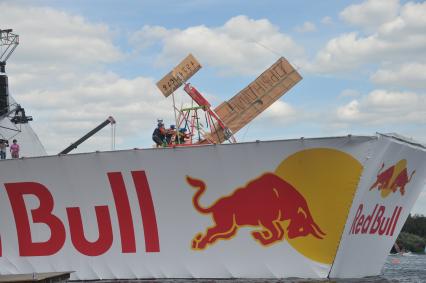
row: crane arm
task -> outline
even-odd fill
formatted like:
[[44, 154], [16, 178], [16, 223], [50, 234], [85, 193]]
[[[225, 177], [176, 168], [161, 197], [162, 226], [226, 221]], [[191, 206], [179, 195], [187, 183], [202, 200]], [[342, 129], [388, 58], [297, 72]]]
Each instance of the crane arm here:
[[60, 154], [67, 154], [74, 149], [75, 149], [82, 143], [99, 131], [109, 124], [114, 124], [116, 123], [115, 119], [111, 116], [109, 116], [105, 121], [100, 124], [95, 128], [89, 132], [81, 138], [75, 142], [59, 153]]

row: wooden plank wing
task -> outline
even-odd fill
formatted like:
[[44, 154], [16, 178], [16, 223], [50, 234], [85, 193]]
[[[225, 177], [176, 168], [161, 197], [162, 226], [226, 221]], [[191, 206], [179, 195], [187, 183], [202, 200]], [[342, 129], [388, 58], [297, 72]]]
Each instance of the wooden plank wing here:
[[202, 67], [200, 64], [192, 54], [190, 54], [182, 61], [171, 71], [166, 75], [159, 81], [157, 82], [157, 86], [166, 98], [171, 94], [177, 89], [186, 81], [191, 77]]
[[[301, 75], [293, 67], [285, 58], [282, 57], [265, 71], [255, 80], [229, 100], [222, 103], [214, 110], [221, 120], [231, 132], [235, 134], [237, 132], [265, 110], [286, 93], [290, 89], [302, 79]], [[226, 140], [224, 130], [218, 127], [207, 136], [207, 140], [212, 141], [216, 143], [220, 143]]]

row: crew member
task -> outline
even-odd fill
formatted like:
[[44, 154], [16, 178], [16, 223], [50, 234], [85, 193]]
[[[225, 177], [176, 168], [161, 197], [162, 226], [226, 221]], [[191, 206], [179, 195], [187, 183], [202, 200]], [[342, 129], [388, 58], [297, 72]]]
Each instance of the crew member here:
[[176, 129], [175, 125], [170, 125], [170, 127], [171, 128], [167, 129], [166, 134], [166, 141], [168, 145], [172, 144], [175, 140], [176, 136]]
[[165, 141], [165, 136], [166, 132], [164, 126], [165, 125], [161, 122], [159, 122], [152, 135], [152, 138], [154, 142], [155, 142], [157, 147], [160, 147], [164, 145]]
[[177, 139], [177, 143], [179, 144], [183, 144], [185, 143], [185, 139], [188, 139], [189, 137], [190, 136], [186, 133], [187, 131], [187, 129], [185, 128], [180, 128], [178, 132]]

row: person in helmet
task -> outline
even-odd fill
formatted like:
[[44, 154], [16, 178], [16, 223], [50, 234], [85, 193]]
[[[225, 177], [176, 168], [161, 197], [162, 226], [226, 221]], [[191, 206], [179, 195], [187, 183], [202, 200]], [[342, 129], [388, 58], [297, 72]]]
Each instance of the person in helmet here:
[[185, 143], [185, 139], [188, 139], [189, 137], [189, 135], [187, 133], [187, 129], [185, 128], [180, 128], [178, 132], [177, 141], [178, 144], [183, 144]]
[[152, 139], [156, 144], [157, 147], [160, 147], [164, 145], [165, 143], [166, 131], [162, 122], [159, 122], [152, 135]]

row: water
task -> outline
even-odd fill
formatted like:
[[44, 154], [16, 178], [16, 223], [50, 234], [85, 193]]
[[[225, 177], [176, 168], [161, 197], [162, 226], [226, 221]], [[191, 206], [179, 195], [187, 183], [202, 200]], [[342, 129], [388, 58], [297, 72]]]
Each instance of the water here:
[[390, 282], [426, 282], [426, 255], [409, 255], [405, 256], [389, 256], [385, 264], [382, 277], [386, 279]]
[[[383, 273], [381, 276], [359, 279], [343, 280], [313, 280], [291, 279], [269, 280], [271, 279], [224, 279], [220, 280], [212, 279], [180, 279], [158, 280], [104, 280], [99, 282], [106, 283], [116, 283], [120, 282], [127, 283], [184, 283], [188, 282], [191, 283], [306, 283], [376, 283], [397, 283], [401, 282], [420, 283], [426, 283], [426, 255], [390, 255], [387, 259], [383, 269]], [[78, 281], [78, 283], [81, 283], [85, 281]], [[92, 283], [94, 281], [88, 281]]]

